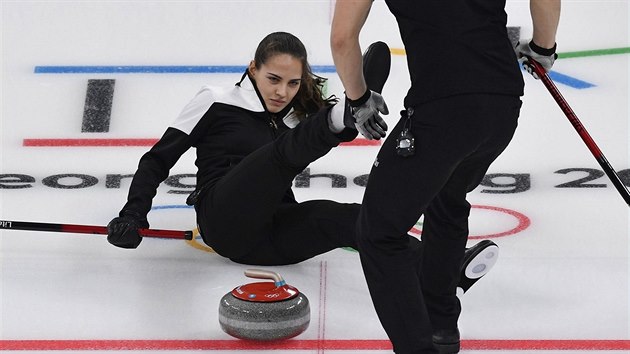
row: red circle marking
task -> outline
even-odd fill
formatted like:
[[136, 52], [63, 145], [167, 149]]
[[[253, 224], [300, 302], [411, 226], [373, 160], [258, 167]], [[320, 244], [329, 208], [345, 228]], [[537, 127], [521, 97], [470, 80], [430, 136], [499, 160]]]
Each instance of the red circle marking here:
[[[467, 238], [471, 239], [480, 239], [495, 238], [502, 237], [515, 234], [520, 232], [528, 228], [531, 224], [531, 220], [525, 215], [519, 212], [509, 209], [492, 206], [478, 205], [471, 205], [472, 208], [489, 210], [496, 211], [510, 215], [514, 217], [518, 220], [517, 226], [509, 230], [502, 232], [492, 234], [484, 235], [472, 235]], [[412, 232], [420, 234], [423, 232], [416, 228], [412, 228]]]

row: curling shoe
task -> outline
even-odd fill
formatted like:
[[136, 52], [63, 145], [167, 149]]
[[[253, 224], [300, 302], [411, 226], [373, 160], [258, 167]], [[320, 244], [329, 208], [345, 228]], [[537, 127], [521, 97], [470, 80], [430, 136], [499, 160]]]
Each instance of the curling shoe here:
[[390, 73], [391, 63], [391, 56], [390, 49], [386, 43], [378, 41], [371, 44], [366, 50], [363, 55], [363, 73], [369, 90], [379, 93], [381, 93]]
[[465, 293], [470, 287], [491, 270], [498, 258], [499, 250], [498, 246], [493, 242], [489, 240], [484, 240], [469, 248], [466, 249], [463, 263], [460, 269], [460, 279], [457, 291], [458, 295]]
[[460, 352], [460, 335], [459, 331], [456, 327], [455, 329], [448, 329], [438, 330], [434, 331], [432, 338], [434, 346], [440, 354], [454, 354]]

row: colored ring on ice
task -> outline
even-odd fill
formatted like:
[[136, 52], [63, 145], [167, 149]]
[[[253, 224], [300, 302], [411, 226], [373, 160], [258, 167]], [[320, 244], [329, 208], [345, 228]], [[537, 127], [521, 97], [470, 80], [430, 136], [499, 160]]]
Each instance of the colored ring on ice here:
[[[471, 235], [467, 238], [472, 240], [476, 239], [480, 239], [497, 238], [516, 234], [528, 228], [531, 224], [531, 220], [525, 215], [519, 212], [510, 209], [492, 206], [480, 205], [471, 205], [472, 208], [479, 209], [489, 210], [498, 212], [510, 215], [517, 219], [518, 223], [514, 228], [501, 232], [491, 234], [483, 235]], [[411, 231], [416, 234], [421, 234], [422, 231], [414, 227]]]
[[[190, 240], [185, 240], [186, 243], [192, 247], [199, 250], [210, 253], [216, 253], [212, 248], [196, 240], [201, 239], [200, 233], [198, 227], [193, 228], [193, 238]], [[157, 206], [153, 206], [151, 210], [179, 209], [193, 209], [193, 206], [183, 205], [159, 205]]]

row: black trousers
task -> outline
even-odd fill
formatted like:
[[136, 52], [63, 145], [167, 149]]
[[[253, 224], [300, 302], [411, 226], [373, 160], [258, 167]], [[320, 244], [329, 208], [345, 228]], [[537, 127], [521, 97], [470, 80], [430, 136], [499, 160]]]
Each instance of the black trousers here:
[[257, 265], [280, 265], [297, 263], [339, 247], [356, 247], [355, 227], [360, 205], [339, 203], [327, 200], [313, 200], [300, 203], [283, 201], [295, 177], [310, 163], [323, 156], [342, 141], [352, 140], [357, 135], [356, 131], [347, 129], [339, 134], [333, 134], [329, 129], [327, 119], [328, 110], [324, 109], [314, 116], [302, 122], [295, 128], [283, 133], [273, 142], [263, 146], [245, 158], [208, 191], [196, 205], [198, 223], [203, 240], [219, 254], [239, 263]]
[[[461, 309], [456, 290], [468, 235], [468, 221], [470, 206], [465, 196], [480, 183], [490, 165], [508, 145], [516, 128], [521, 104], [519, 97], [475, 94], [455, 96], [430, 102], [415, 108], [411, 128], [416, 144], [415, 155], [408, 157], [398, 156], [395, 150], [395, 138], [400, 134], [403, 121], [399, 122], [381, 148], [370, 174], [358, 221], [358, 243], [362, 265], [377, 314], [397, 353], [433, 353], [432, 330], [457, 328], [457, 322]], [[422, 243], [407, 234], [423, 213], [425, 218], [423, 224]]]

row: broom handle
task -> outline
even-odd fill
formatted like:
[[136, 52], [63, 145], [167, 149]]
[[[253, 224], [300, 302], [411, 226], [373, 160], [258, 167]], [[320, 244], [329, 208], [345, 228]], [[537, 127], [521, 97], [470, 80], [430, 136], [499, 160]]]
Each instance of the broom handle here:
[[[56, 232], [70, 233], [93, 234], [100, 234], [107, 235], [107, 227], [103, 226], [68, 224], [31, 222], [7, 220], [0, 220], [0, 229], [33, 231]], [[169, 230], [155, 229], [139, 229], [139, 234], [144, 237], [179, 239], [192, 240], [193, 235], [192, 231]]]
[[560, 92], [540, 63], [528, 57], [530, 65], [541, 80], [559, 106], [584, 142], [626, 203], [630, 206], [630, 193], [618, 175], [608, 161], [602, 152]]

